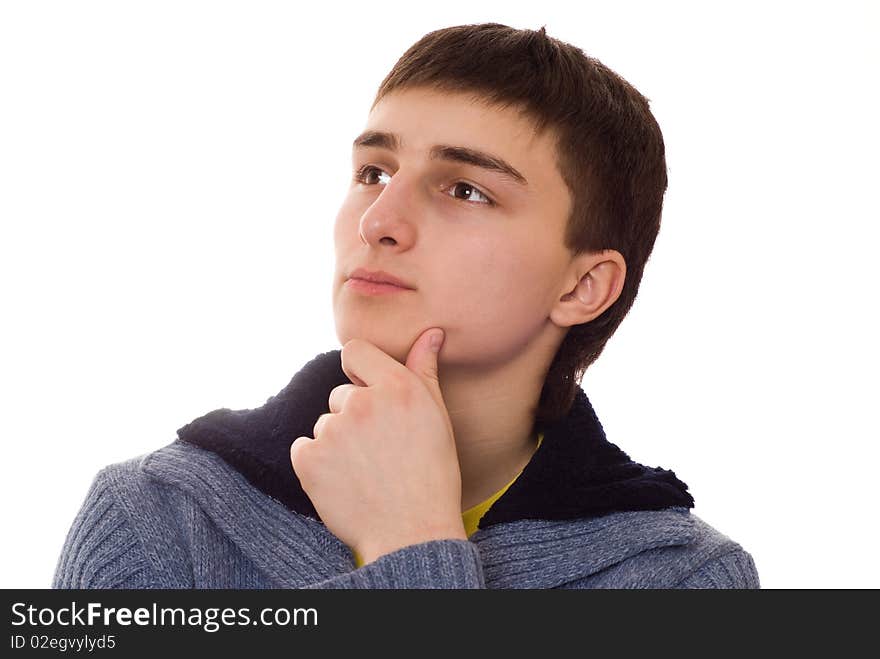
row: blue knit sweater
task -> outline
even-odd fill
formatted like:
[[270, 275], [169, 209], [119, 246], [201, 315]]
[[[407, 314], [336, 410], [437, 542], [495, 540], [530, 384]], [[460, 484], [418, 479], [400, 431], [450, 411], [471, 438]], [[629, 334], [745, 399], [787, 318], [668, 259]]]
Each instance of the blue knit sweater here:
[[544, 433], [544, 442], [514, 484], [491, 507], [468, 540], [437, 540], [404, 547], [357, 569], [350, 549], [324, 526], [289, 465], [289, 445], [296, 436], [309, 434], [319, 415], [325, 412], [330, 389], [347, 381], [338, 350], [319, 355], [296, 374], [285, 389], [254, 410], [214, 410], [181, 428], [175, 441], [155, 451], [99, 470], [66, 538], [53, 578], [52, 588], [759, 588], [754, 559], [741, 546], [691, 513], [693, 499], [673, 472], [637, 464], [607, 439], [582, 389], [566, 418], [537, 428]]

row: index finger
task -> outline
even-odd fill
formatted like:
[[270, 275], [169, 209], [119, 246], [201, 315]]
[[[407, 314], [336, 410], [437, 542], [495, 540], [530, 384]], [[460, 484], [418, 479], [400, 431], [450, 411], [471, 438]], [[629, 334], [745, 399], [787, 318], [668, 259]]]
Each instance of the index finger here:
[[341, 352], [342, 368], [348, 378], [355, 384], [362, 386], [370, 386], [377, 383], [385, 374], [396, 369], [406, 369], [406, 367], [376, 346], [368, 341], [361, 339], [350, 339], [343, 347]]

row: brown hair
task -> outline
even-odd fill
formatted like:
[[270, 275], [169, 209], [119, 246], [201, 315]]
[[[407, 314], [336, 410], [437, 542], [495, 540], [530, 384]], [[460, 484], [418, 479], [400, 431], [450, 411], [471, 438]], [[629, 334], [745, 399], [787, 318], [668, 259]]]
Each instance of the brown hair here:
[[556, 139], [557, 166], [573, 197], [564, 242], [573, 255], [607, 249], [618, 250], [625, 260], [627, 269], [623, 290], [617, 300], [596, 319], [569, 328], [548, 370], [536, 414], [536, 428], [568, 414], [584, 372], [598, 357], [634, 302], [644, 269], [659, 230], [663, 198], [667, 185], [664, 143], [660, 129], [648, 106], [649, 101], [618, 74], [572, 45], [547, 36], [543, 26], [539, 31], [520, 30], [498, 23], [453, 26], [428, 33], [403, 54], [380, 85], [372, 107], [393, 90], [422, 86], [444, 91], [472, 93], [491, 105], [516, 108], [532, 123], [539, 134], [549, 129]]

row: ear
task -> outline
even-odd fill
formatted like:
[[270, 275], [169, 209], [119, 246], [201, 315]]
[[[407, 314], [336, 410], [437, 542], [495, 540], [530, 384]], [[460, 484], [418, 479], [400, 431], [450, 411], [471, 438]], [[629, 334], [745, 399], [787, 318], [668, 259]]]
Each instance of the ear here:
[[614, 249], [577, 255], [566, 276], [563, 292], [557, 303], [551, 311], [550, 318], [557, 325], [567, 327], [588, 322], [599, 316], [618, 299], [623, 289], [626, 273], [626, 264], [622, 255]]

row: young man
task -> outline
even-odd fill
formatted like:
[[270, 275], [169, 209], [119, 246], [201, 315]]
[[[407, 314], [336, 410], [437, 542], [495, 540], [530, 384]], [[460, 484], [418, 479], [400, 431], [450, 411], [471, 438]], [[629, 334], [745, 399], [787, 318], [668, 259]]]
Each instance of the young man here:
[[340, 350], [324, 353], [305, 365], [282, 391], [255, 410], [216, 410], [179, 429], [177, 442], [100, 471], [71, 530], [57, 567], [54, 587], [279, 588], [432, 588], [759, 587], [754, 561], [743, 548], [689, 512], [694, 500], [673, 472], [639, 465], [608, 440], [578, 381], [630, 309], [659, 228], [666, 177], [663, 138], [644, 97], [601, 63], [544, 34], [485, 23], [430, 32], [407, 51], [382, 83], [364, 129], [353, 143], [353, 180], [335, 223], [336, 267], [332, 290]]

